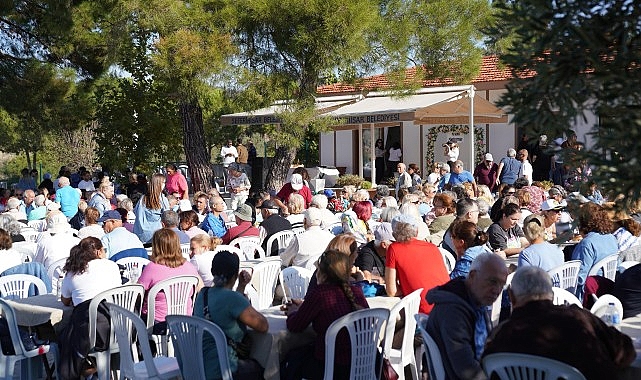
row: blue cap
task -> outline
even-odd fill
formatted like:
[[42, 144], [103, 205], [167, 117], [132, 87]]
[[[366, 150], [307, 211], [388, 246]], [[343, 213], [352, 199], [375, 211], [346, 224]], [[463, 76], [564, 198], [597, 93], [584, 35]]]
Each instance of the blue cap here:
[[329, 189], [325, 189], [324, 192], [323, 192], [326, 197], [331, 198], [335, 196], [335, 194], [333, 190]]

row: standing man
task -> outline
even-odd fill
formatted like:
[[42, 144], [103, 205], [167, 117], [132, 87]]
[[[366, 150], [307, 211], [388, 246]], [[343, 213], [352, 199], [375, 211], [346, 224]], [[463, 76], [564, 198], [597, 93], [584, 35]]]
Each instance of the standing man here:
[[491, 321], [487, 309], [500, 295], [507, 278], [508, 271], [503, 259], [493, 253], [486, 252], [481, 254], [473, 261], [467, 278], [459, 277], [433, 289], [427, 293], [427, 302], [434, 305], [425, 328], [435, 341], [441, 354], [447, 379], [481, 380], [486, 378], [480, 363], [486, 341], [491, 329]]
[[496, 181], [497, 185], [504, 183], [510, 185], [514, 184], [518, 176], [521, 169], [521, 162], [516, 159], [516, 149], [510, 148], [507, 152], [507, 156], [501, 159], [498, 170], [498, 178]]
[[165, 168], [167, 173], [165, 188], [168, 195], [177, 193], [179, 199], [184, 199], [189, 200], [189, 196], [188, 185], [186, 179], [180, 171], [175, 164], [168, 163]]
[[396, 194], [396, 198], [400, 201], [402, 198], [400, 195], [401, 190], [409, 191], [409, 189], [412, 185], [412, 178], [406, 170], [406, 165], [400, 161], [397, 165], [397, 171], [399, 174], [396, 184], [395, 190]]
[[228, 167], [230, 163], [235, 162], [239, 155], [237, 149], [233, 146], [232, 141], [233, 140], [227, 140], [226, 144], [221, 148], [220, 156], [223, 158], [223, 164], [224, 168]]
[[518, 177], [525, 177], [528, 181], [528, 186], [532, 184], [533, 178], [533, 168], [528, 159], [528, 152], [525, 148], [518, 151], [517, 159], [521, 162], [521, 168]]
[[485, 160], [477, 165], [474, 171], [473, 176], [476, 181], [477, 185], [487, 185], [493, 194], [496, 190], [496, 181], [498, 177], [498, 165], [494, 162], [492, 154], [488, 152], [485, 155]]
[[61, 208], [62, 213], [66, 216], [68, 220], [74, 217], [78, 211], [78, 205], [80, 201], [80, 191], [70, 186], [70, 182], [69, 178], [65, 176], [61, 176], [58, 180], [58, 184], [59, 188], [56, 190], [55, 197], [55, 202], [59, 204]]
[[238, 138], [237, 141], [236, 149], [238, 154], [237, 162], [242, 170], [243, 172], [247, 172], [247, 167], [249, 155], [248, 150], [243, 144], [242, 139]]
[[477, 186], [473, 176], [469, 171], [464, 170], [463, 162], [460, 160], [458, 160], [453, 163], [452, 168], [452, 172], [450, 176], [448, 184], [450, 188], [467, 182], [471, 183], [474, 193], [477, 194]]

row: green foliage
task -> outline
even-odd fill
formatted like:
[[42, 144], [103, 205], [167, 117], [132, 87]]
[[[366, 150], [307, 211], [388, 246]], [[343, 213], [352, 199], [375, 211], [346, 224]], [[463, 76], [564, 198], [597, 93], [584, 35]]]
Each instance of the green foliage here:
[[621, 194], [627, 202], [640, 198], [641, 189], [638, 185], [641, 169], [638, 159], [641, 155], [641, 74], [641, 34], [639, 28], [641, 9], [632, 2], [620, 0], [589, 0], [565, 2], [554, 2], [543, 0], [510, 1], [503, 0], [493, 2], [498, 7], [500, 20], [489, 32], [499, 42], [508, 38], [510, 47], [501, 59], [511, 68], [516, 79], [510, 83], [501, 101], [501, 105], [510, 107], [516, 124], [524, 126], [532, 137], [543, 133], [553, 137], [567, 133], [576, 122], [585, 122], [585, 112], [592, 112], [600, 116], [600, 124], [593, 125], [590, 136], [593, 140], [592, 149], [579, 152], [573, 163], [585, 159], [596, 167], [595, 179], [605, 191], [613, 195]]
[[[364, 178], [357, 175], [351, 174], [346, 174], [339, 177], [336, 182], [336, 187], [351, 186], [349, 185], [354, 186], [357, 188], [361, 188], [362, 185], [365, 180]], [[370, 182], [370, 186], [371, 188], [371, 184]]]

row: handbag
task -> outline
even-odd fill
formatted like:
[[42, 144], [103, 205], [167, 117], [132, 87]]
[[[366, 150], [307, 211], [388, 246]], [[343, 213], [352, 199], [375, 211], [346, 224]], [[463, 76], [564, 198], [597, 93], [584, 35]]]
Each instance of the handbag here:
[[[232, 348], [236, 353], [238, 359], [242, 359], [244, 360], [249, 359], [251, 350], [252, 342], [251, 337], [247, 334], [245, 334], [240, 342], [236, 342], [224, 333], [226, 338], [228, 346]], [[208, 305], [208, 293], [209, 287], [205, 287], [203, 290], [204, 317], [208, 320], [211, 320]]]
[[391, 364], [388, 358], [383, 358], [382, 373], [382, 379], [387, 380], [397, 380], [400, 378], [399, 377], [397, 373]]

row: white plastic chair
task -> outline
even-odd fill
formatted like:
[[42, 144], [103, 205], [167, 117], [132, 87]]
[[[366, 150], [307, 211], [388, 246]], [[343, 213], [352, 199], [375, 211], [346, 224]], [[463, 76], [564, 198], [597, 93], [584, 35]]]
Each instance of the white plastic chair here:
[[35, 242], [25, 241], [20, 242], [15, 242], [12, 244], [12, 248], [21, 253], [23, 262], [31, 262], [35, 256], [37, 245]]
[[[7, 323], [12, 344], [14, 351], [14, 355], [5, 355], [0, 349], [0, 379], [5, 380], [13, 380], [16, 363], [20, 362], [20, 368], [21, 378], [30, 379], [36, 378], [35, 374], [32, 373], [32, 369], [40, 359], [38, 356], [46, 354], [50, 350], [50, 345], [42, 345], [28, 351], [26, 350], [20, 337], [14, 310], [5, 300], [0, 299], [0, 311], [3, 315]], [[30, 365], [32, 361], [34, 366]]]
[[515, 272], [508, 274], [503, 290], [499, 296], [492, 305], [491, 313], [491, 317], [492, 325], [497, 326], [499, 322], [501, 309], [502, 306], [503, 294], [506, 290], [510, 284], [514, 276]]
[[253, 268], [252, 277], [250, 283], [256, 292], [255, 294], [249, 293], [252, 306], [258, 310], [266, 309], [272, 305], [275, 291], [280, 272], [281, 262], [278, 260], [267, 260], [256, 264]]
[[442, 247], [439, 247], [439, 250], [443, 258], [444, 263], [446, 269], [448, 273], [451, 273], [455, 266], [456, 262], [456, 258], [446, 249]]
[[606, 313], [609, 303], [613, 303], [618, 312], [621, 319], [623, 318], [623, 307], [621, 302], [618, 298], [613, 295], [609, 294], [604, 294], [597, 299], [591, 309], [591, 313], [600, 318]]
[[533, 355], [514, 353], [497, 353], [488, 355], [482, 359], [482, 366], [489, 378], [493, 373], [497, 375], [500, 380], [534, 380], [553, 379], [576, 380], [585, 380], [584, 375], [580, 373], [577, 369], [565, 363], [544, 357]]
[[293, 266], [282, 269], [282, 284], [285, 295], [290, 299], [302, 299], [305, 297], [313, 272], [306, 268]]
[[[419, 288], [401, 299], [391, 310], [389, 318], [386, 325], [385, 340], [383, 348], [383, 356], [389, 359], [390, 363], [393, 367], [401, 380], [405, 380], [404, 368], [409, 364], [413, 380], [418, 380], [418, 370], [414, 350], [414, 337], [416, 329], [416, 320], [412, 317], [418, 313], [423, 288]], [[393, 349], [392, 344], [397, 320], [400, 316], [404, 309], [405, 323], [403, 335], [402, 345], [400, 349]]]
[[[152, 355], [145, 325], [139, 316], [127, 309], [111, 303], [107, 303], [110, 313], [112, 325], [120, 352], [120, 379], [126, 379], [138, 380], [147, 379], [156, 379], [161, 380], [176, 378], [181, 376], [180, 370], [177, 359], [173, 357], [152, 357]], [[143, 357], [143, 361], [138, 361], [138, 356], [134, 354], [132, 338], [133, 334], [132, 328], [134, 331]], [[193, 356], [201, 356], [201, 353], [194, 353]]]
[[38, 295], [46, 294], [47, 292], [45, 283], [39, 278], [35, 276], [26, 274], [14, 274], [12, 275], [0, 276], [0, 297], [7, 299], [20, 299], [29, 297], [29, 290], [32, 285], [35, 287]]
[[221, 251], [225, 250], [234, 253], [238, 256], [241, 261], [245, 261], [245, 255], [243, 251], [239, 248], [231, 245], [219, 245], [213, 250], [214, 254]]
[[325, 369], [324, 380], [333, 380], [333, 374], [336, 338], [338, 334], [343, 328], [347, 329], [349, 335], [351, 348], [350, 380], [364, 380], [379, 379], [381, 371], [381, 366], [376, 364], [376, 359], [378, 352], [380, 334], [384, 327], [389, 317], [389, 312], [387, 309], [376, 308], [372, 309], [364, 309], [352, 312], [338, 319], [331, 324], [327, 330], [325, 341], [326, 346], [325, 351]]
[[247, 236], [249, 237], [240, 237], [233, 240], [229, 243], [229, 245], [240, 248], [243, 252], [246, 260], [253, 260], [255, 257], [255, 253], [258, 252], [260, 258], [265, 258], [265, 252], [260, 245], [260, 237]]
[[141, 274], [142, 270], [145, 265], [149, 264], [150, 260], [140, 257], [124, 257], [116, 261], [116, 264], [124, 266], [125, 268], [123, 275], [125, 278], [129, 279], [129, 283], [134, 284], [136, 283]]
[[292, 228], [292, 232], [296, 235], [297, 235], [301, 234], [305, 232], [305, 228], [303, 227], [294, 227], [296, 228]]
[[575, 294], [578, 280], [578, 275], [581, 264], [581, 260], [573, 260], [564, 263], [556, 267], [549, 270], [548, 273], [552, 280], [554, 286], [568, 291], [571, 293]]
[[190, 243], [183, 243], [185, 244], [180, 244], [181, 252], [182, 256], [187, 260], [189, 261], [190, 259], [191, 248], [190, 247]]
[[427, 360], [429, 376], [429, 379], [434, 380], [445, 380], [445, 372], [439, 348], [436, 343], [426, 330], [425, 327], [430, 316], [418, 312], [415, 317], [419, 330], [423, 339], [423, 344]]
[[295, 234], [292, 230], [284, 230], [286, 231], [281, 231], [274, 234], [268, 238], [266, 245], [266, 253], [269, 253], [271, 256], [272, 246], [275, 241], [276, 242], [279, 255], [285, 250], [293, 238]]
[[[623, 261], [619, 266], [620, 272], [624, 272], [623, 271], [639, 264], [639, 262], [637, 261]], [[15, 243], [14, 244], [15, 246]]]
[[60, 296], [60, 289], [62, 284], [62, 280], [65, 274], [63, 270], [67, 260], [67, 258], [64, 258], [57, 260], [48, 266], [47, 270], [47, 274], [52, 282], [52, 294]]
[[204, 362], [203, 353], [203, 338], [204, 334], [208, 334], [213, 338], [215, 342], [219, 365], [221, 370], [222, 380], [233, 380], [229, 360], [227, 346], [227, 340], [223, 331], [214, 323], [203, 318], [192, 316], [168, 315], [166, 319], [169, 332], [173, 340], [177, 356], [183, 379], [205, 379]]
[[130, 284], [107, 290], [96, 295], [91, 301], [89, 307], [89, 346], [91, 347], [89, 355], [96, 359], [96, 368], [99, 379], [110, 379], [111, 360], [111, 354], [119, 352], [119, 346], [114, 335], [113, 320], [112, 316], [112, 327], [110, 333], [109, 348], [104, 351], [95, 351], [96, 339], [96, 324], [99, 304], [103, 301], [116, 304], [132, 312], [140, 313], [140, 308], [144, 295], [144, 287], [139, 284]]
[[47, 228], [47, 224], [46, 220], [42, 219], [44, 220], [32, 220], [27, 223], [28, 226], [33, 229], [37, 232], [42, 232], [46, 230]]
[[173, 345], [169, 345], [168, 335], [155, 335], [151, 334], [155, 321], [156, 296], [161, 292], [165, 294], [167, 315], [191, 315], [193, 311], [193, 304], [196, 294], [196, 287], [198, 283], [198, 278], [194, 276], [176, 276], [156, 283], [148, 292], [147, 299], [147, 328], [150, 336], [154, 341], [158, 350], [158, 355], [167, 356], [173, 356]]
[[573, 294], [564, 289], [556, 287], [552, 288], [554, 294], [553, 303], [555, 305], [576, 305], [582, 308], [582, 304], [580, 300]]
[[602, 276], [611, 280], [614, 281], [616, 276], [618, 260], [618, 254], [614, 254], [609, 256], [595, 263], [589, 271], [588, 276], [596, 276], [601, 269], [603, 271]]

